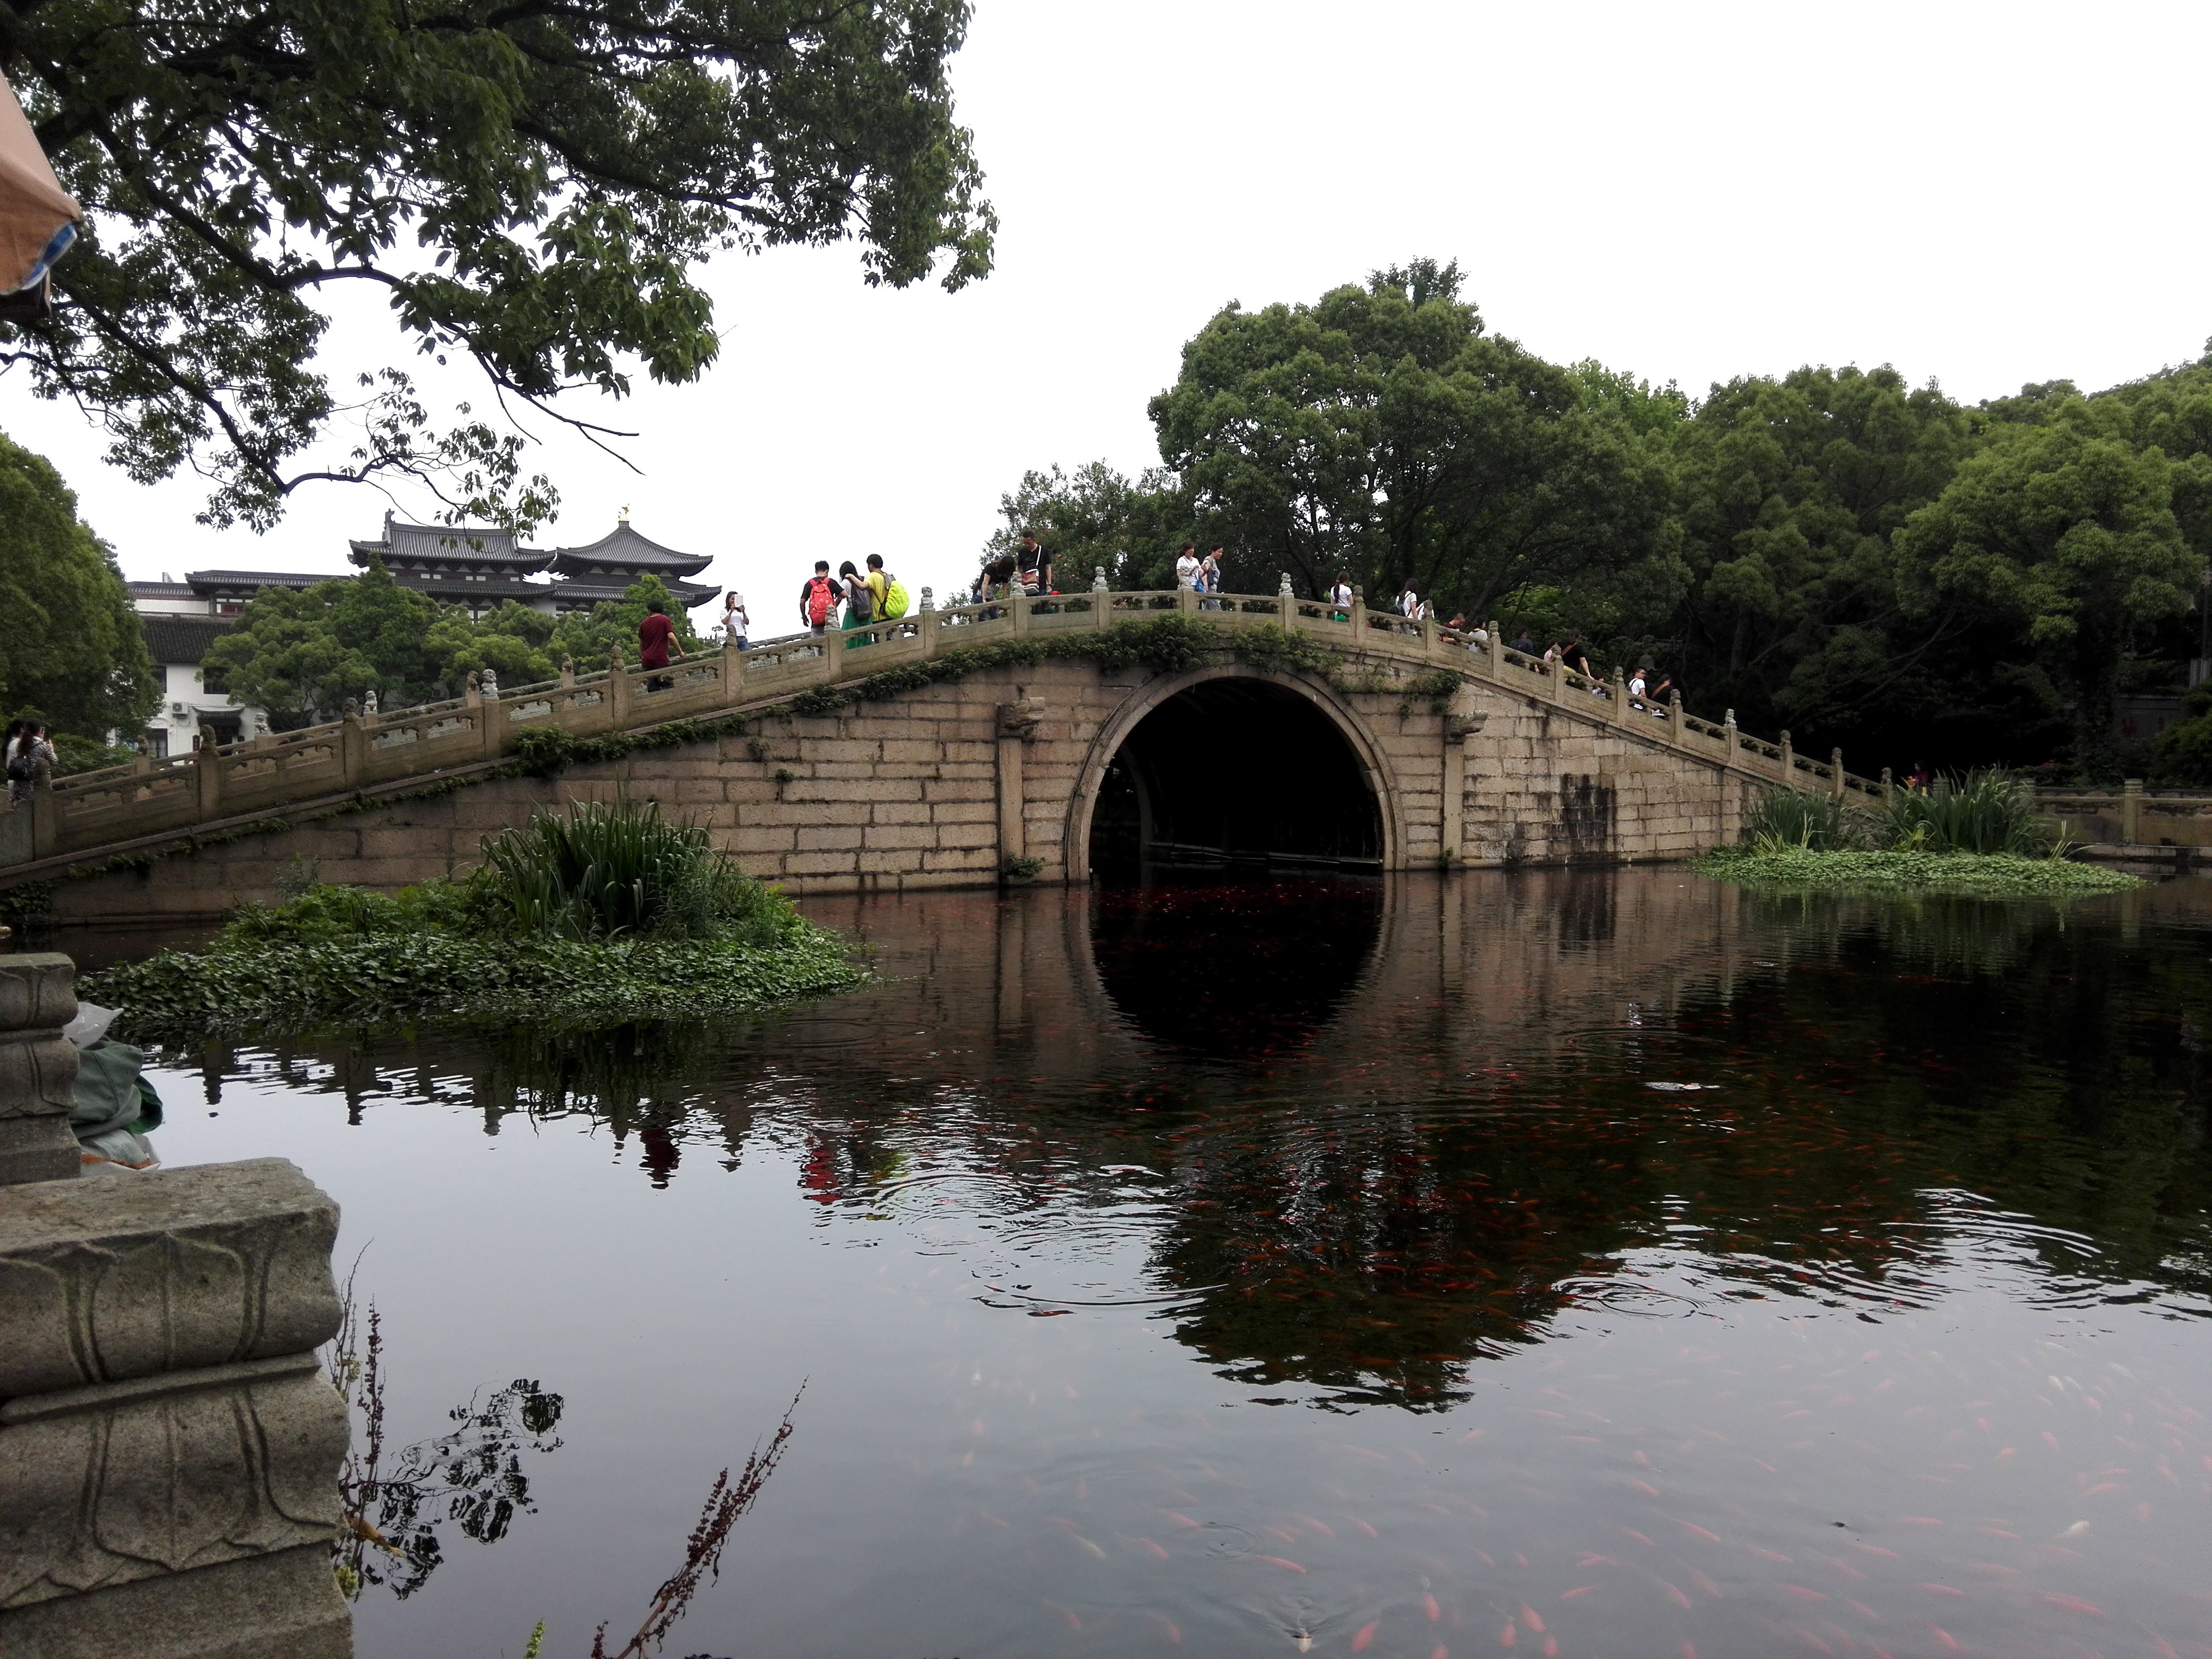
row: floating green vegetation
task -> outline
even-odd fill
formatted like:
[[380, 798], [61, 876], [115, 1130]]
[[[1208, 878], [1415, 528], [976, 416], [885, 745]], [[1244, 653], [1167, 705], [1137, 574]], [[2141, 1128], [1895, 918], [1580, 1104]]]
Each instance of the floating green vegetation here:
[[143, 1039], [407, 1018], [598, 1024], [731, 1012], [840, 990], [862, 977], [842, 940], [808, 924], [781, 894], [742, 874], [697, 827], [662, 820], [656, 804], [577, 803], [564, 815], [538, 812], [526, 826], [485, 841], [485, 864], [463, 880], [425, 882], [392, 896], [352, 887], [310, 884], [279, 906], [245, 906], [203, 951], [170, 951], [84, 977], [83, 995], [121, 1009], [125, 1028]]
[[1760, 845], [1721, 848], [1707, 854], [1696, 867], [1707, 875], [1746, 886], [1771, 889], [1944, 893], [1993, 896], [2070, 896], [2115, 892], [2143, 885], [2139, 877], [2055, 857], [2033, 857], [2015, 854], [1936, 853], [1914, 849], [1825, 851], [1806, 847]]

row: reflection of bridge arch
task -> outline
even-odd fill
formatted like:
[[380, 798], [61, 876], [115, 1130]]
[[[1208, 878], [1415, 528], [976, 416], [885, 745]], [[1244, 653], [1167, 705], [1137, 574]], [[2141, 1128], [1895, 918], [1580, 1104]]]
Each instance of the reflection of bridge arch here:
[[[1092, 825], [1109, 767], [1147, 720], [1179, 698], [1212, 684], [1231, 680], [1267, 688], [1294, 698], [1317, 714], [1340, 738], [1372, 802], [1377, 823], [1376, 859], [1382, 870], [1400, 868], [1407, 838], [1402, 794], [1387, 757], [1367, 726], [1332, 687], [1316, 678], [1223, 664], [1160, 678], [1135, 689], [1100, 726], [1087, 749], [1069, 799], [1061, 844], [1069, 881], [1082, 882], [1091, 877]], [[1239, 733], [1226, 728], [1218, 734], [1224, 748], [1237, 744]]]

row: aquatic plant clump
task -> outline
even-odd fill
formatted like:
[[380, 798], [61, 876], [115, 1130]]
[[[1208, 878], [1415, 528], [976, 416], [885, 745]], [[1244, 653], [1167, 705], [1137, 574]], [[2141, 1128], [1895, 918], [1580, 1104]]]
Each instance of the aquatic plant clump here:
[[2143, 885], [2139, 878], [2118, 871], [2052, 858], [2004, 854], [1938, 853], [1914, 850], [1825, 852], [1802, 847], [1739, 847], [1716, 848], [1696, 866], [1705, 874], [1742, 885], [1840, 891], [1905, 891], [1996, 896], [2071, 896], [2116, 892]]
[[203, 1034], [404, 1018], [608, 1023], [739, 1011], [838, 991], [863, 977], [841, 939], [803, 923], [772, 946], [753, 945], [731, 939], [667, 940], [633, 938], [594, 941], [544, 937], [490, 939], [436, 933], [375, 933], [314, 943], [272, 943], [191, 952], [174, 951], [83, 976], [83, 996], [123, 1010], [119, 1025], [135, 1037], [161, 1041]]
[[151, 1038], [204, 1031], [392, 1017], [531, 1018], [568, 1023], [607, 1023], [727, 1012], [843, 989], [861, 977], [840, 939], [808, 924], [781, 893], [744, 875], [697, 825], [664, 821], [655, 804], [578, 802], [565, 816], [538, 811], [526, 825], [484, 840], [484, 865], [459, 880], [432, 880], [389, 896], [356, 887], [308, 884], [277, 906], [245, 905], [204, 951], [170, 951], [83, 978], [84, 994], [120, 1008], [132, 1034]]

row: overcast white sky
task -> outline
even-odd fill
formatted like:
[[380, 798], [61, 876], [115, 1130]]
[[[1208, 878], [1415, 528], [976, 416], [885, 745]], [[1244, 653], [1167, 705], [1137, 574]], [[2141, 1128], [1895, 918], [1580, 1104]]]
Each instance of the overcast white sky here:
[[[2212, 8], [2203, 4], [1495, 4], [1419, 0], [982, 0], [953, 78], [1002, 222], [995, 275], [961, 294], [866, 289], [850, 248], [731, 259], [711, 273], [724, 352], [701, 384], [645, 389], [609, 414], [643, 477], [560, 438], [538, 452], [565, 504], [541, 545], [594, 540], [626, 503], [644, 534], [716, 558], [708, 577], [747, 592], [759, 625], [782, 619], [812, 558], [881, 552], [912, 588], [961, 582], [1024, 468], [1103, 458], [1129, 471], [1158, 461], [1145, 404], [1175, 377], [1181, 345], [1222, 303], [1299, 301], [1417, 254], [1460, 260], [1491, 327], [1559, 362], [1589, 356], [1699, 393], [1714, 380], [1812, 362], [1893, 365], [1969, 401], [2062, 376], [2094, 389], [2198, 355], [2212, 329], [2212, 216], [2205, 212], [2203, 64], [2212, 54]], [[102, 442], [67, 405], [38, 404], [16, 378], [0, 379], [0, 428], [56, 460], [132, 577], [206, 568], [343, 570], [346, 538], [374, 533], [386, 501], [369, 489], [312, 485], [270, 536], [197, 526], [204, 488], [190, 477], [143, 489], [102, 465]], [[372, 307], [334, 333], [331, 357], [348, 369], [397, 347]]]

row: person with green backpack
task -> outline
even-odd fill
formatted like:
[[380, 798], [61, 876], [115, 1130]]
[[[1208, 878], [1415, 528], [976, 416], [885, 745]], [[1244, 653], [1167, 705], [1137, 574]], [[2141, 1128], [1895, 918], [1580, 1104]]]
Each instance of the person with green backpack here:
[[866, 559], [868, 572], [866, 582], [875, 596], [874, 613], [878, 621], [899, 620], [908, 613], [910, 596], [902, 581], [884, 570], [882, 555], [871, 553]]

